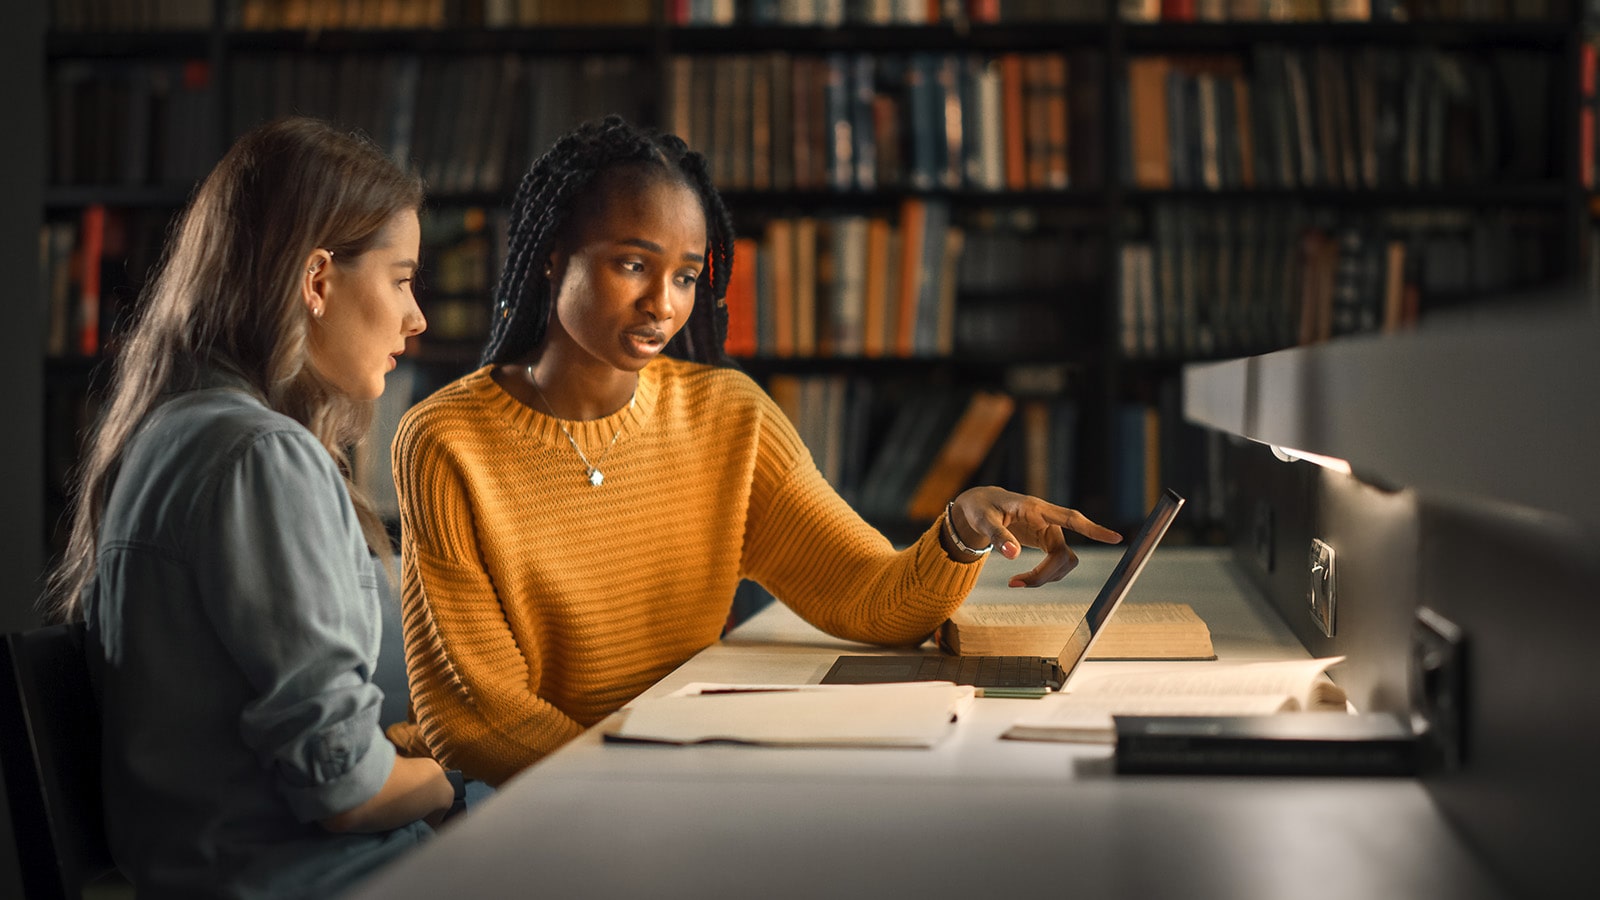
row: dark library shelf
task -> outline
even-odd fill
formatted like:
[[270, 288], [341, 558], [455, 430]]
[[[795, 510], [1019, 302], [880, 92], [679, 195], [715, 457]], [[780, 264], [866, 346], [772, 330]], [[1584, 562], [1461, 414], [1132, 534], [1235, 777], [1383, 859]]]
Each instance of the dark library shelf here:
[[48, 58], [90, 57], [104, 59], [163, 56], [205, 56], [210, 52], [219, 34], [209, 30], [182, 30], [177, 31], [105, 32], [51, 32], [47, 34], [45, 50]]
[[[631, 24], [472, 27], [489, 4], [450, 5], [441, 26], [282, 29], [271, 3], [218, 0], [209, 30], [52, 32], [46, 42], [48, 104], [75, 112], [47, 134], [57, 183], [44, 197], [54, 353], [91, 347], [76, 247], [133, 244], [125, 259], [102, 250], [100, 347], [136, 290], [162, 227], [220, 148], [255, 122], [294, 110], [347, 122], [418, 165], [429, 186], [421, 299], [432, 327], [409, 355], [420, 391], [475, 367], [511, 195], [528, 160], [576, 120], [611, 111], [679, 133], [707, 156], [740, 232], [729, 352], [781, 401], [842, 493], [857, 498], [873, 468], [927, 466], [923, 447], [960, 411], [915, 393], [1003, 390], [1018, 401], [977, 477], [1051, 497], [1118, 528], [1138, 521], [1150, 491], [1168, 485], [1191, 497], [1189, 536], [1215, 536], [1224, 499], [1205, 462], [1219, 448], [1178, 414], [1182, 362], [1267, 351], [1344, 334], [1399, 329], [1432, 311], [1491, 301], [1503, 290], [1574, 285], [1600, 251], [1600, 194], [1593, 192], [1595, 99], [1575, 7], [1536, 4], [1546, 19], [1387, 21], [1124, 21], [1120, 15], [1160, 16], [1161, 6], [1082, 3], [1076, 20], [972, 22], [1007, 5], [944, 4], [940, 24], [866, 24], [846, 16], [842, 26], [751, 24], [751, 5], [732, 26], [674, 25], [667, 4], [631, 3]], [[67, 449], [99, 357], [50, 356], [44, 366], [67, 415], [46, 444]], [[874, 497], [863, 512], [898, 540], [921, 531], [894, 498]], [[1366, 12], [1433, 17], [1443, 6], [1405, 4]]]
[[423, 54], [462, 54], [518, 52], [566, 55], [596, 53], [650, 53], [659, 50], [665, 32], [656, 26], [612, 26], [600, 27], [554, 26], [542, 28], [496, 29], [474, 29], [470, 28], [274, 31], [230, 30], [224, 37], [229, 52], [280, 52], [313, 51], [329, 53], [395, 51]]
[[64, 211], [80, 209], [93, 203], [111, 207], [142, 209], [175, 209], [187, 203], [194, 185], [170, 186], [139, 186], [105, 185], [101, 186], [54, 186], [46, 189], [44, 203], [47, 211]]
[[1143, 203], [1170, 201], [1211, 201], [1217, 203], [1238, 203], [1269, 202], [1352, 208], [1379, 207], [1429, 207], [1452, 208], [1508, 204], [1544, 206], [1571, 202], [1573, 195], [1570, 186], [1559, 182], [1548, 181], [1525, 184], [1471, 184], [1418, 188], [1289, 188], [1267, 187], [1208, 189], [1129, 189], [1124, 195], [1130, 202]]
[[1237, 51], [1264, 43], [1290, 44], [1375, 45], [1402, 47], [1471, 47], [1489, 44], [1499, 47], [1560, 49], [1572, 34], [1571, 24], [1559, 21], [1477, 21], [1371, 22], [1186, 22], [1122, 23], [1121, 35], [1128, 52], [1188, 50]]

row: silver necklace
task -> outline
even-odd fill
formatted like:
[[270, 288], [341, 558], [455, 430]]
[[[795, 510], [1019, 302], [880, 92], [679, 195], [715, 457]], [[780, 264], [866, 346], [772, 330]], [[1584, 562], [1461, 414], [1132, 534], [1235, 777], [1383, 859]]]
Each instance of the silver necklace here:
[[[571, 433], [554, 413], [553, 407], [539, 388], [534, 377], [532, 365], [527, 365], [526, 372], [529, 382], [551, 414], [552, 418], [556, 418], [558, 427], [566, 437], [584, 465], [591, 485], [597, 487], [604, 482], [604, 474], [598, 467], [619, 439], [626, 422], [620, 425], [613, 437], [599, 457], [592, 463], [588, 459]], [[636, 400], [637, 385], [629, 400], [628, 409], [632, 409]]]

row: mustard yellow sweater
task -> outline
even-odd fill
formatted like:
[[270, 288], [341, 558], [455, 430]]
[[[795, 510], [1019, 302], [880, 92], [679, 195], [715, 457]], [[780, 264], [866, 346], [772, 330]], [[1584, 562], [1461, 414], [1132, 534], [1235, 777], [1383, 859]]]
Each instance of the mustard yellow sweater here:
[[843, 638], [885, 644], [918, 642], [947, 617], [970, 591], [982, 565], [949, 561], [933, 528], [901, 553], [854, 512], [824, 480], [784, 414], [752, 380], [736, 371], [658, 358], [640, 376], [635, 405], [601, 420], [564, 423], [593, 461], [621, 427], [621, 436], [603, 460], [604, 483], [595, 487], [556, 420], [523, 406], [494, 383], [486, 367], [445, 387], [407, 413], [396, 436], [393, 460], [402, 513], [405, 646], [415, 722], [391, 732], [397, 742], [497, 785], [615, 710], [718, 638], [740, 578], [752, 578], [821, 630]]

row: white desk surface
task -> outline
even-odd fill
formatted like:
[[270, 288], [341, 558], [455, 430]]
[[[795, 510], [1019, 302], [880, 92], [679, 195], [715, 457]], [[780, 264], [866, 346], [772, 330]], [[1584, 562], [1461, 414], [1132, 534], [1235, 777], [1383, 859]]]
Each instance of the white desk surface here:
[[[995, 897], [1017, 889], [1057, 896], [1129, 898], [1477, 898], [1503, 895], [1438, 814], [1422, 786], [1412, 779], [1115, 776], [1108, 747], [999, 740], [998, 735], [1035, 700], [982, 699], [949, 739], [932, 749], [789, 749], [712, 745], [685, 747], [605, 744], [593, 729], [510, 782], [482, 807], [364, 885], [355, 898], [604, 897]], [[1127, 602], [1186, 601], [1207, 621], [1221, 659], [1305, 657], [1305, 651], [1219, 549], [1167, 547], [1152, 560]], [[775, 603], [647, 691], [651, 697], [692, 682], [816, 683], [840, 652], [879, 652], [820, 633]], [[1030, 565], [993, 557], [971, 600], [1090, 600], [1118, 553], [1090, 548], [1066, 583], [1031, 591], [1008, 590], [1005, 577]], [[1154, 663], [1090, 662], [1091, 666], [1149, 666]]]

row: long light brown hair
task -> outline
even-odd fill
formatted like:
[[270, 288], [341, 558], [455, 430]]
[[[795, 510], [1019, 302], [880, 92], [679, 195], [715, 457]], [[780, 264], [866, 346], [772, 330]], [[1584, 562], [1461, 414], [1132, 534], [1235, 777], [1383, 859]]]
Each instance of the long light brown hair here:
[[241, 137], [202, 183], [172, 231], [163, 257], [139, 302], [138, 317], [114, 359], [110, 392], [74, 477], [72, 523], [66, 550], [49, 578], [44, 599], [45, 613], [55, 620], [81, 618], [80, 595], [94, 576], [99, 527], [125, 448], [146, 415], [169, 396], [199, 387], [207, 370], [227, 373], [246, 384], [267, 406], [300, 422], [317, 437], [341, 470], [369, 545], [383, 556], [390, 551], [381, 520], [350, 478], [349, 450], [364, 438], [374, 406], [339, 393], [308, 364], [308, 331], [311, 320], [299, 291], [306, 262], [316, 248], [326, 249], [342, 264], [368, 250], [395, 214], [421, 209], [422, 182], [389, 159], [375, 144], [315, 119], [287, 118], [263, 126]]

